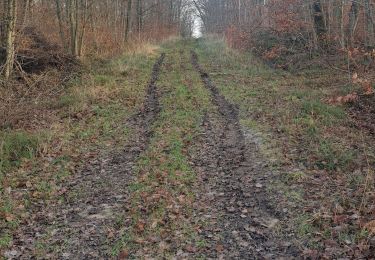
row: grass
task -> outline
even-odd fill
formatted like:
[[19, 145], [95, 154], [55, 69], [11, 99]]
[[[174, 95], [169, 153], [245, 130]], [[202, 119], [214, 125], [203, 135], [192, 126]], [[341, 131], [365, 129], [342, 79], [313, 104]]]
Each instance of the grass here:
[[[331, 82], [341, 76], [318, 70], [301, 72], [297, 75], [270, 69], [249, 53], [239, 53], [226, 47], [221, 39], [210, 39], [193, 42], [172, 41], [160, 48], [152, 45], [140, 46], [132, 49], [131, 53], [115, 59], [91, 61], [86, 64], [87, 70], [82, 76], [71, 81], [59, 97], [40, 104], [46, 112], [53, 115], [45, 124], [27, 129], [0, 129], [0, 252], [12, 243], [12, 235], [22, 220], [29, 217], [34, 202], [45, 203], [63, 199], [57, 195], [67, 179], [73, 177], [77, 167], [101, 152], [120, 147], [132, 136], [131, 131], [124, 126], [124, 122], [142, 106], [145, 91], [154, 61], [161, 51], [167, 52], [166, 65], [157, 84], [161, 94], [162, 111], [152, 129], [154, 134], [148, 148], [137, 163], [137, 180], [130, 184], [132, 198], [131, 225], [110, 252], [115, 256], [126, 250], [139, 256], [149, 255], [170, 258], [175, 255], [175, 251], [187, 247], [204, 248], [207, 242], [200, 237], [191, 218], [194, 212], [193, 204], [196, 198], [196, 175], [189, 163], [189, 157], [194, 151], [194, 143], [204, 114], [213, 109], [208, 92], [203, 87], [199, 76], [190, 65], [189, 48], [195, 48], [205, 69], [228, 100], [239, 105], [241, 124], [257, 135], [258, 143], [265, 157], [272, 161], [272, 169], [286, 172], [268, 191], [279, 194], [292, 207], [321, 205], [312, 212], [299, 212], [293, 218], [297, 235], [311, 248], [319, 248], [318, 239], [335, 239], [340, 243], [350, 240], [359, 243], [369, 238], [357, 223], [345, 223], [350, 227], [339, 234], [333, 234], [333, 219], [315, 219], [314, 212], [332, 213], [334, 203], [338, 203], [349, 212], [356, 212], [364, 195], [363, 188], [366, 181], [365, 169], [374, 164], [373, 139], [353, 127], [345, 106], [336, 106], [325, 102], [330, 96], [352, 90], [352, 86], [345, 84], [343, 88]], [[313, 177], [322, 179], [318, 192], [308, 185]], [[369, 181], [367, 191], [372, 190], [373, 183]], [[366, 206], [362, 217], [367, 218]], [[39, 251], [45, 251], [43, 243]], [[69, 194], [71, 198], [80, 194]], [[119, 229], [123, 224], [118, 220]]]
[[[366, 175], [367, 169], [375, 164], [374, 147], [374, 139], [364, 131], [353, 127], [353, 121], [348, 113], [347, 106], [330, 104], [325, 100], [340, 95], [344, 95], [353, 91], [353, 85], [347, 83], [347, 79], [336, 72], [325, 69], [316, 68], [299, 72], [295, 74], [269, 68], [259, 60], [252, 53], [240, 53], [227, 47], [222, 39], [209, 38], [198, 40], [194, 44], [203, 66], [220, 90], [231, 102], [239, 105], [241, 124], [259, 135], [259, 143], [261, 150], [267, 158], [277, 158], [280, 172], [285, 171], [271, 192], [276, 193], [280, 191], [289, 203], [297, 205], [314, 205], [315, 209], [330, 212], [335, 202], [345, 197], [345, 210], [357, 212], [363, 197], [361, 192], [353, 194], [353, 187], [358, 191], [365, 187]], [[325, 220], [325, 225], [315, 225], [315, 223], [296, 225], [299, 234], [310, 233], [311, 226], [317, 230], [334, 228], [329, 220]], [[360, 223], [346, 223], [352, 227], [352, 234], [358, 234], [362, 232]], [[322, 181], [319, 191], [309, 186], [312, 176], [318, 181]], [[371, 205], [367, 204], [363, 218], [372, 220]], [[373, 189], [374, 182], [367, 184], [367, 190]], [[314, 232], [311, 237], [320, 237]], [[309, 212], [306, 218], [312, 218]]]
[[68, 82], [62, 94], [54, 99], [49, 98], [39, 103], [39, 112], [52, 115], [45, 124], [37, 125], [31, 123], [32, 118], [22, 119], [26, 126], [19, 129], [0, 129], [0, 255], [12, 241], [13, 234], [22, 220], [32, 214], [32, 206], [34, 202], [43, 203], [47, 206], [50, 202], [61, 200], [58, 191], [63, 188], [66, 181], [73, 176], [78, 166], [82, 165], [89, 157], [98, 156], [99, 152], [119, 148], [128, 138], [131, 133], [124, 125], [126, 119], [138, 110], [143, 102], [144, 96], [139, 94], [145, 91], [156, 55], [149, 52], [143, 54], [137, 52], [133, 54], [125, 54], [115, 59], [109, 60], [95, 60], [85, 62], [86, 70], [79, 78], [75, 78]]
[[[200, 78], [190, 64], [190, 53], [185, 51], [185, 42], [179, 42], [164, 47], [167, 53], [167, 57], [157, 86], [164, 95], [161, 99], [162, 110], [153, 128], [154, 134], [149, 148], [140, 158], [138, 164], [138, 178], [132, 185], [134, 192], [132, 203], [134, 210], [132, 214], [132, 227], [124, 236], [122, 247], [116, 245], [114, 252], [118, 254], [123, 250], [130, 252], [136, 257], [148, 255], [169, 258], [176, 255], [179, 248], [183, 250], [188, 246], [202, 248], [205, 244], [204, 240], [200, 239], [191, 221], [193, 210], [192, 205], [195, 199], [196, 174], [189, 164], [189, 155], [192, 151], [193, 141], [199, 132], [199, 126], [203, 119], [204, 114], [211, 106], [209, 94], [202, 85]], [[145, 240], [147, 244], [140, 242]], [[166, 69], [170, 73], [165, 73]]]
[[21, 131], [17, 132], [5, 131], [0, 134], [0, 177], [7, 170], [14, 166], [19, 166], [23, 159], [32, 159], [37, 152], [39, 140], [36, 136]]

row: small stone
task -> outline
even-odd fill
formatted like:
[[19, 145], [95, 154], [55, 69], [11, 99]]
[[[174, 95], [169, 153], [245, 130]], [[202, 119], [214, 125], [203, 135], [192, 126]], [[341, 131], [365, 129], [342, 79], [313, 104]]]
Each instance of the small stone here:
[[256, 188], [262, 188], [264, 186], [260, 183], [256, 183], [255, 187], [256, 185]]
[[248, 247], [249, 245], [249, 243], [245, 241], [242, 241], [238, 244], [242, 247]]
[[269, 221], [266, 226], [271, 229], [275, 227], [280, 221], [277, 219], [273, 219]]
[[6, 251], [4, 254], [5, 257], [8, 258], [13, 258], [19, 255], [19, 252], [15, 250], [10, 250], [12, 251]]
[[256, 228], [252, 226], [248, 226], [248, 225], [244, 227], [245, 230], [249, 232], [255, 233], [256, 232]]

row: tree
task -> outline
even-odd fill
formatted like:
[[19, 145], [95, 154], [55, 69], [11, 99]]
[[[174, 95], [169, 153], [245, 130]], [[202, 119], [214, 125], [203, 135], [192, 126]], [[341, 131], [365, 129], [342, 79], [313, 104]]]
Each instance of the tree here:
[[5, 46], [6, 50], [5, 61], [3, 72], [5, 79], [9, 79], [10, 76], [13, 70], [15, 54], [15, 46], [16, 24], [16, 19], [17, 5], [16, 0], [5, 0], [5, 4], [4, 4], [6, 12], [6, 25], [5, 32], [6, 30], [5, 39]]
[[131, 25], [131, 18], [132, 4], [132, 0], [128, 0], [127, 3], [126, 18], [125, 35], [125, 41], [127, 42], [129, 38], [130, 29]]

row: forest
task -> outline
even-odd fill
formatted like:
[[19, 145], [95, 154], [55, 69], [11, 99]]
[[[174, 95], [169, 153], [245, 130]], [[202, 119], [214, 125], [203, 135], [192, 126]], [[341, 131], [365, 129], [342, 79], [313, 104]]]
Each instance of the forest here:
[[0, 0], [0, 259], [375, 259], [375, 0]]

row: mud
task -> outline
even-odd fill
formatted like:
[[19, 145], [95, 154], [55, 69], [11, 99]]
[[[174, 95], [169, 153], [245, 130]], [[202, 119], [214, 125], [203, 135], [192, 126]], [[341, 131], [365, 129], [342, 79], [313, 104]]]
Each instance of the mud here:
[[[262, 157], [257, 144], [257, 137], [249, 132], [245, 135], [240, 126], [238, 108], [221, 95], [218, 89], [213, 83], [208, 75], [199, 65], [197, 53], [192, 52], [191, 62], [200, 75], [205, 86], [212, 93], [212, 101], [218, 109], [217, 113], [206, 114], [202, 127], [203, 131], [199, 143], [199, 151], [193, 160], [194, 164], [203, 184], [201, 202], [202, 210], [199, 214], [202, 221], [209, 224], [204, 228], [203, 234], [208, 245], [205, 254], [208, 258], [231, 259], [293, 259], [299, 255], [299, 250], [294, 241], [294, 234], [284, 223], [285, 214], [276, 210], [272, 205], [273, 195], [268, 193], [267, 188], [275, 177], [271, 167], [266, 160]], [[283, 230], [282, 235], [278, 230]]]
[[48, 259], [111, 259], [113, 246], [125, 231], [127, 219], [129, 208], [130, 191], [128, 185], [136, 178], [133, 174], [137, 159], [142, 152], [146, 150], [152, 134], [151, 127], [156, 120], [160, 111], [159, 96], [156, 84], [166, 54], [162, 54], [154, 66], [143, 108], [127, 122], [133, 133], [131, 140], [122, 151], [112, 152], [88, 163], [82, 171], [67, 185], [68, 190], [64, 196], [64, 200], [56, 203], [46, 208], [42, 205], [35, 205], [32, 209], [32, 216], [27, 223], [21, 223], [22, 228], [15, 237], [13, 247], [6, 254], [9, 259], [21, 259], [39, 258]]
[[353, 103], [348, 109], [351, 116], [354, 120], [354, 125], [360, 129], [367, 129], [370, 134], [375, 135], [375, 106], [374, 108], [375, 100], [375, 95], [372, 95], [368, 96], [361, 96], [358, 101]]

